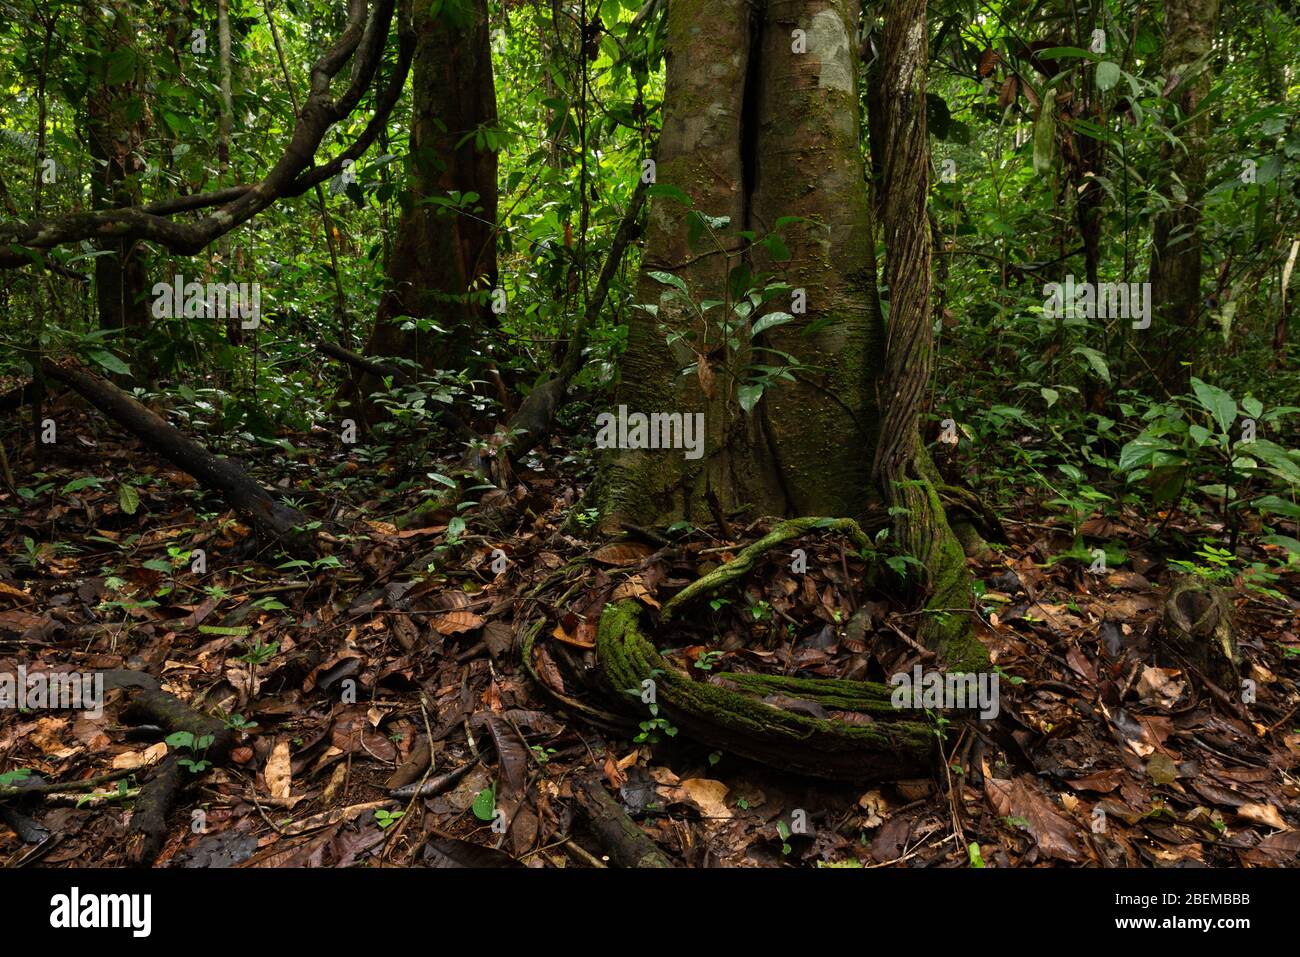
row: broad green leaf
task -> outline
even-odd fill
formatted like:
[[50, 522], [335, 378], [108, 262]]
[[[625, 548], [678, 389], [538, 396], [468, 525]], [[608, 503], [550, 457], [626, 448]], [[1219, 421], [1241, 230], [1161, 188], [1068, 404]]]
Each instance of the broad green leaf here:
[[119, 505], [122, 512], [128, 515], [134, 515], [138, 509], [140, 500], [139, 494], [135, 487], [126, 483], [122, 483], [119, 487]]
[[1054, 167], [1056, 125], [1055, 104], [1054, 99], [1049, 97], [1041, 105], [1033, 136], [1033, 169], [1039, 175], [1049, 175]]
[[788, 313], [782, 312], [773, 312], [760, 317], [753, 325], [751, 329], [751, 337], [756, 336], [767, 330], [787, 323], [793, 321], [794, 316]]
[[1193, 376], [1191, 383], [1194, 392], [1202, 407], [1213, 416], [1220, 427], [1221, 432], [1226, 433], [1237, 415], [1236, 402], [1229, 393], [1215, 386], [1210, 385]]
[[645, 194], [649, 197], [670, 199], [680, 203], [689, 208], [693, 206], [692, 198], [679, 188], [668, 184], [656, 184], [648, 187]]
[[131, 375], [130, 367], [114, 354], [103, 350], [91, 350], [89, 354], [89, 358], [105, 369], [116, 374]]
[[747, 413], [751, 412], [762, 396], [764, 389], [764, 385], [760, 383], [742, 383], [738, 391], [738, 401], [742, 409]]
[[1275, 495], [1268, 495], [1255, 500], [1250, 504], [1261, 512], [1279, 515], [1294, 520], [1300, 520], [1300, 504], [1287, 500]]
[[90, 476], [86, 476], [69, 481], [63, 488], [61, 494], [66, 495], [86, 488], [97, 487], [103, 484], [102, 480], [96, 477]]
[[689, 295], [689, 291], [687, 285], [681, 278], [669, 273], [661, 271], [649, 271], [647, 274], [652, 278], [661, 283], [675, 288], [684, 294]]
[[1096, 73], [1096, 86], [1103, 91], [1108, 91], [1116, 85], [1121, 77], [1121, 68], [1112, 61], [1103, 61], [1097, 64]]
[[1105, 383], [1110, 384], [1111, 380], [1110, 371], [1105, 358], [1101, 352], [1089, 347], [1080, 346], [1073, 350], [1074, 354], [1082, 355], [1097, 374]]

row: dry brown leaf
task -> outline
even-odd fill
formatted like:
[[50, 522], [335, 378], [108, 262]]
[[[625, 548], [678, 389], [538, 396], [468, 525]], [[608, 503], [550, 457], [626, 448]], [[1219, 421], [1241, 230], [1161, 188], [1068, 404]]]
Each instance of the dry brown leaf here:
[[285, 739], [276, 742], [266, 764], [264, 775], [271, 797], [279, 799], [289, 799], [292, 788], [292, 772], [289, 740]]
[[595, 648], [595, 641], [585, 641], [577, 637], [568, 634], [561, 623], [553, 629], [551, 636], [557, 640], [580, 648], [589, 649]]
[[452, 611], [432, 619], [433, 628], [441, 635], [449, 636], [473, 630], [482, 626], [485, 620], [480, 616], [474, 613], [466, 611]]
[[1276, 807], [1271, 804], [1255, 803], [1253, 804], [1244, 804], [1237, 808], [1236, 813], [1241, 817], [1251, 822], [1274, 828], [1280, 831], [1291, 830], [1281, 817]]
[[601, 547], [592, 554], [592, 560], [606, 565], [619, 566], [634, 564], [653, 554], [654, 550], [648, 545], [638, 542], [616, 542]]
[[985, 791], [990, 804], [1000, 816], [1024, 819], [1027, 823], [1027, 830], [1045, 856], [1072, 862], [1081, 861], [1082, 855], [1075, 841], [1076, 825], [1057, 810], [1051, 801], [1033, 786], [1026, 783], [1023, 777], [1010, 780], [988, 778], [985, 782]]

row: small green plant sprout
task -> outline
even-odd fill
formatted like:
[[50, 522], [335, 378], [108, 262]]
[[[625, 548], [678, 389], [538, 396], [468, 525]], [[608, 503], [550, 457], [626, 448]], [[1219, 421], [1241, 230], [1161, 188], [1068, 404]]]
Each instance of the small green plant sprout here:
[[982, 857], [980, 845], [975, 842], [971, 842], [968, 848], [968, 856], [971, 868], [985, 869], [986, 865]]
[[225, 717], [225, 723], [228, 728], [238, 732], [250, 732], [259, 726], [257, 722], [250, 721], [241, 714], [235, 713]]
[[715, 668], [725, 655], [725, 652], [717, 650], [712, 650], [700, 654], [696, 659], [693, 666], [697, 669], [704, 672], [710, 672]]
[[776, 825], [778, 834], [782, 842], [782, 846], [781, 851], [783, 855], [789, 856], [792, 851], [792, 847], [789, 841], [792, 835], [791, 827], [783, 820], [777, 820]]
[[259, 666], [271, 660], [279, 651], [279, 642], [271, 642], [264, 644], [257, 639], [245, 654], [237, 657], [236, 660], [242, 661], [255, 666]]
[[182, 753], [188, 753], [189, 756], [178, 758], [178, 763], [195, 774], [199, 774], [211, 767], [213, 763], [201, 757], [206, 750], [214, 741], [214, 735], [203, 735], [196, 738], [193, 733], [186, 731], [178, 731], [168, 736], [165, 741], [169, 748]]
[[532, 745], [530, 750], [534, 758], [539, 765], [545, 765], [554, 755], [558, 753], [555, 748], [550, 748], [537, 745]]
[[375, 822], [381, 830], [385, 830], [404, 816], [404, 811], [399, 810], [395, 811], [381, 808], [374, 811]]

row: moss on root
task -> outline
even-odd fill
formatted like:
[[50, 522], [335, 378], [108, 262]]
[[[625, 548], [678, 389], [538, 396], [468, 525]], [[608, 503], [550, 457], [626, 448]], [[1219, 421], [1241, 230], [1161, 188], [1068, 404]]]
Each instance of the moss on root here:
[[[736, 687], [698, 681], [666, 661], [641, 629], [639, 604], [629, 601], [608, 604], [602, 614], [597, 637], [597, 652], [606, 681], [630, 701], [640, 702], [644, 680], [654, 681], [654, 699], [662, 714], [694, 740], [779, 768], [831, 779], [863, 780], [916, 773], [929, 767], [936, 740], [932, 726], [924, 720], [903, 720], [890, 701], [890, 691], [884, 685], [840, 680], [797, 679], [777, 676], [722, 674], [719, 679]], [[786, 711], [761, 699], [762, 694], [790, 695], [828, 707], [862, 712], [862, 724]]]

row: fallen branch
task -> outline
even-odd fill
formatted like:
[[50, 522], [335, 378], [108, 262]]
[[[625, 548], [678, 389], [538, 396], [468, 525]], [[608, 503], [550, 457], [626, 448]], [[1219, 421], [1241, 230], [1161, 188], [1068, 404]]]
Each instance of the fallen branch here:
[[618, 801], [608, 793], [595, 772], [576, 777], [572, 783], [573, 793], [592, 833], [617, 865], [624, 868], [673, 868], [674, 864], [626, 813]]
[[275, 542], [296, 555], [315, 555], [314, 537], [304, 529], [307, 519], [302, 513], [279, 502], [232, 461], [215, 456], [109, 381], [74, 365], [59, 365], [45, 359], [41, 367], [45, 376], [68, 385], [107, 416], [128, 430], [206, 487], [219, 492], [236, 511], [249, 520], [265, 543]]

